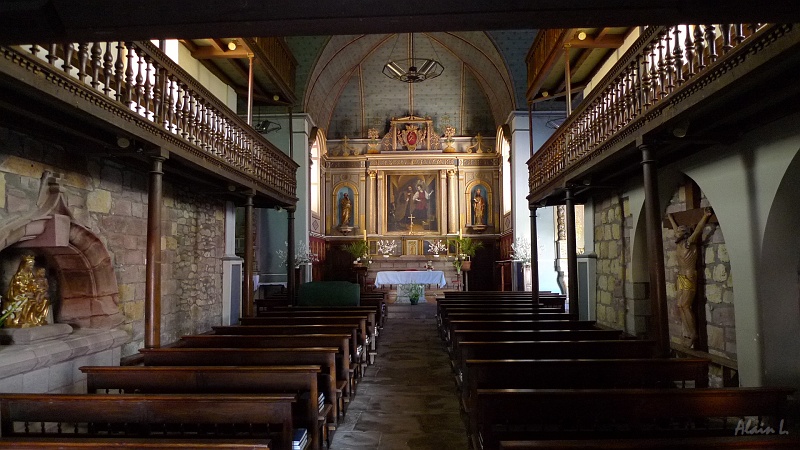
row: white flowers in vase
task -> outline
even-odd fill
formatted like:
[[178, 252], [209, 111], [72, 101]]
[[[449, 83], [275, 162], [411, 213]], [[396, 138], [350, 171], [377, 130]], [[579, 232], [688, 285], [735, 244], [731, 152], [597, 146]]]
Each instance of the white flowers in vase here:
[[531, 265], [531, 246], [529, 241], [525, 238], [518, 237], [512, 245], [512, 252], [511, 259], [522, 261], [525, 266]]
[[434, 256], [438, 257], [440, 253], [445, 253], [446, 251], [446, 245], [441, 241], [443, 240], [437, 240], [430, 243], [429, 250]]
[[[312, 252], [309, 246], [304, 242], [298, 242], [295, 247], [295, 258], [294, 265], [296, 269], [303, 265], [311, 264], [318, 261], [318, 255]], [[287, 264], [288, 254], [288, 250], [277, 250], [276, 253], [280, 261], [281, 265], [285, 267]], [[284, 243], [288, 248], [288, 241]]]
[[387, 257], [395, 252], [397, 248], [397, 244], [395, 240], [380, 240], [377, 245], [377, 251], [384, 256]]

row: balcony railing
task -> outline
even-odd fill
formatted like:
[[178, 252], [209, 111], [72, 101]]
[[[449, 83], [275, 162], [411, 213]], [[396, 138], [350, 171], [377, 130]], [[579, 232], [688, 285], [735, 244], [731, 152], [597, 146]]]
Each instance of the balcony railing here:
[[295, 202], [297, 164], [251, 127], [185, 71], [150, 42], [107, 42], [18, 46], [1, 48], [7, 59], [16, 59], [66, 90], [82, 89], [80, 96], [90, 101], [92, 97], [125, 111], [136, 120], [144, 121], [156, 127], [156, 132], [166, 133], [175, 147], [203, 160], [205, 164], [223, 174], [227, 172], [233, 177], [253, 183], [260, 192], [283, 202]]
[[526, 58], [527, 70], [528, 90], [527, 94], [529, 98], [537, 93], [532, 91], [540, 86], [543, 81], [540, 77], [542, 70], [546, 67], [550, 67], [559, 54], [563, 54], [564, 50], [564, 44], [567, 40], [569, 29], [546, 29], [538, 32], [533, 44]]
[[630, 137], [641, 121], [661, 108], [677, 95], [689, 96], [692, 85], [709, 82], [707, 75], [730, 58], [747, 53], [751, 43], [758, 44], [760, 37], [788, 25], [740, 24], [717, 25], [683, 25], [668, 27], [648, 27], [597, 86], [528, 162], [530, 194], [534, 201], [540, 198], [551, 188], [585, 163], [615, 149], [614, 145], [624, 137]]
[[297, 62], [288, 47], [281, 38], [273, 37], [257, 37], [251, 39], [257, 47], [261, 49], [266, 57], [266, 61], [271, 65], [275, 72], [275, 75], [280, 78], [290, 91], [294, 92], [295, 80], [295, 75]]

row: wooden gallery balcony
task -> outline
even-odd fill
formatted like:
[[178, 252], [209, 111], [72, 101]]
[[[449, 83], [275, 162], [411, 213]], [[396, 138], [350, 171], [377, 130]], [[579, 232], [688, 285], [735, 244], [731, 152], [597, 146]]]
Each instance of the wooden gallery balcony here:
[[132, 164], [146, 161], [148, 152], [158, 149], [170, 153], [164, 168], [167, 177], [178, 178], [209, 192], [254, 193], [256, 207], [290, 206], [296, 203], [296, 172], [298, 165], [273, 145], [152, 43], [143, 42], [94, 42], [0, 47], [0, 109], [5, 127], [22, 130], [84, 153], [95, 153], [99, 157], [114, 157]]
[[[800, 26], [789, 24], [703, 24], [643, 28], [639, 36], [528, 162], [531, 205], [563, 203], [563, 187], [580, 185], [583, 192], [595, 185], [616, 185], [627, 178], [641, 174], [641, 154], [636, 147], [643, 143], [648, 144], [657, 160], [662, 164], [692, 155], [718, 143], [730, 142], [743, 132], [800, 109], [800, 85], [795, 81], [800, 68]], [[546, 86], [564, 87], [564, 82], [550, 79], [551, 69], [574, 30], [546, 30], [536, 42], [529, 53], [529, 74], [528, 100], [534, 102], [543, 97]]]

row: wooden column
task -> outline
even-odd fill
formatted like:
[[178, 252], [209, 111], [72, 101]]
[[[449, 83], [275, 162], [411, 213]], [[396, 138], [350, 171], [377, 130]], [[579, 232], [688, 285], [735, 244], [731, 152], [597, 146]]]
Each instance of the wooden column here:
[[573, 189], [567, 188], [565, 194], [565, 208], [567, 248], [567, 264], [568, 282], [567, 291], [569, 303], [569, 312], [578, 315], [580, 310], [578, 292], [577, 255], [575, 206], [575, 200], [573, 196]]
[[160, 348], [161, 320], [161, 212], [163, 204], [163, 163], [168, 157], [168, 151], [160, 150], [151, 156], [151, 166], [148, 191], [148, 210], [146, 256], [145, 319], [145, 329], [144, 344], [145, 348]]
[[241, 312], [243, 317], [254, 317], [254, 282], [253, 277], [254, 255], [254, 241], [253, 237], [254, 231], [253, 221], [254, 211], [253, 201], [254, 193], [247, 194], [244, 210], [244, 217], [245, 223], [244, 231], [245, 235], [244, 254], [244, 268], [242, 302]]
[[531, 271], [532, 293], [532, 300], [534, 304], [539, 303], [539, 285], [538, 262], [538, 247], [537, 224], [536, 220], [537, 216], [537, 207], [529, 205], [530, 212], [531, 230], [530, 242], [531, 244]]
[[294, 232], [296, 206], [291, 206], [286, 208], [288, 215], [288, 227], [287, 240], [288, 244], [287, 253], [287, 290], [288, 298], [291, 304], [295, 306], [296, 302], [295, 295], [296, 295], [295, 274], [295, 230]]
[[645, 143], [637, 142], [638, 148], [642, 153], [643, 178], [645, 194], [645, 212], [649, 277], [649, 289], [652, 313], [652, 337], [656, 341], [658, 357], [668, 357], [670, 350], [666, 293], [666, 288], [660, 203], [658, 195], [658, 186], [656, 161], [652, 159], [650, 148]]

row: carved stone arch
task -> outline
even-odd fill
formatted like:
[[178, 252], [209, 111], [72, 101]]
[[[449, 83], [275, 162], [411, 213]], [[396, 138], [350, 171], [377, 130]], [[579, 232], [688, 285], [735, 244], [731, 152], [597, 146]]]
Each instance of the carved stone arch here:
[[110, 329], [123, 323], [123, 317], [118, 306], [119, 291], [110, 254], [100, 238], [90, 230], [77, 222], [69, 210], [59, 182], [60, 176], [49, 172], [43, 172], [37, 210], [0, 225], [0, 241], [3, 249], [9, 248], [22, 249], [43, 256], [57, 278], [60, 293], [55, 314], [56, 322], [69, 324], [81, 328]]

